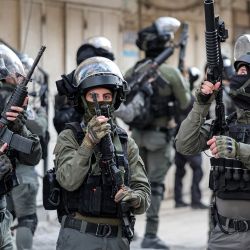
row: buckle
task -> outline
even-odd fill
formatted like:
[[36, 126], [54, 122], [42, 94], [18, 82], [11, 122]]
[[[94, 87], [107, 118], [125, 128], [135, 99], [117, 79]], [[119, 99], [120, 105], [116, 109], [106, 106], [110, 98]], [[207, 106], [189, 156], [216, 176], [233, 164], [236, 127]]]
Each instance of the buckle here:
[[111, 226], [107, 224], [97, 224], [96, 233], [94, 234], [98, 237], [103, 237], [107, 236], [106, 237], [110, 236], [112, 229], [111, 231]]
[[243, 220], [238, 220], [234, 219], [233, 222], [233, 224], [235, 231], [240, 232], [246, 232], [250, 229], [249, 228], [247, 221]]
[[4, 220], [5, 216], [5, 212], [1, 211], [0, 214], [0, 223]]

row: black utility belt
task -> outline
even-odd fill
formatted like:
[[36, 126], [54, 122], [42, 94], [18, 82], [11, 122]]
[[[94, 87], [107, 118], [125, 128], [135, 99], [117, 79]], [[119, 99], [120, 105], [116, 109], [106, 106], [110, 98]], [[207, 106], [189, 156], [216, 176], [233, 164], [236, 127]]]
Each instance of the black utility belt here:
[[218, 215], [219, 223], [223, 226], [225, 226], [231, 229], [233, 229], [237, 232], [245, 232], [250, 230], [250, 220], [239, 220], [225, 217], [219, 214]]
[[118, 231], [119, 227], [114, 225], [104, 224], [98, 224], [87, 222], [83, 220], [76, 219], [69, 216], [67, 216], [62, 224], [62, 227], [67, 228], [75, 229], [76, 230], [83, 233], [87, 233], [97, 237], [102, 237], [113, 238], [118, 236]]

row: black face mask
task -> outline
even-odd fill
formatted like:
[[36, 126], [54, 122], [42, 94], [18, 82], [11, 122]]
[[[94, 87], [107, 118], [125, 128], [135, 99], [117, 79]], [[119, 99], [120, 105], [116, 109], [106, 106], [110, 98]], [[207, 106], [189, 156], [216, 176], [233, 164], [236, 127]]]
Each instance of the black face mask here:
[[235, 75], [231, 78], [230, 85], [230, 90], [229, 94], [232, 99], [235, 103], [238, 108], [246, 110], [250, 110], [250, 74], [246, 74], [248, 75]]

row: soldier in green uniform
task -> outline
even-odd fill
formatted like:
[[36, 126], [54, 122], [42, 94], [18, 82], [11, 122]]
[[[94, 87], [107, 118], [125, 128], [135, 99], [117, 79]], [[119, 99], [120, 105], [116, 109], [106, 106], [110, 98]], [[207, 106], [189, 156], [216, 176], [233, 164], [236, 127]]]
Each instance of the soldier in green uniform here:
[[[58, 93], [55, 97], [55, 115], [53, 119], [54, 126], [58, 134], [64, 129], [66, 123], [73, 122], [81, 122], [82, 118], [82, 113], [70, 103], [70, 98], [67, 98], [67, 96], [71, 90], [70, 86], [71, 86], [74, 80], [74, 75], [75, 69], [72, 72], [66, 75], [62, 75], [62, 79], [56, 81]], [[94, 36], [87, 39], [86, 42], [79, 47], [76, 54], [76, 60], [77, 66], [82, 62], [87, 59], [96, 56], [100, 56], [105, 57], [113, 61], [115, 60], [114, 55], [112, 51], [112, 46], [110, 41], [106, 37], [100, 36]]]
[[[1, 144], [1, 153], [0, 187], [0, 237], [0, 248], [6, 250], [13, 250], [13, 245], [10, 230], [10, 225], [12, 220], [12, 216], [6, 208], [6, 203], [5, 194], [9, 192], [15, 186], [19, 184], [15, 173], [16, 166], [20, 164], [24, 164], [28, 166], [34, 165], [38, 163], [41, 157], [42, 152], [39, 138], [31, 133], [25, 126], [25, 117], [26, 117], [24, 108], [27, 106], [27, 97], [23, 107], [12, 107], [12, 112], [7, 112], [7, 118], [10, 122], [8, 126], [10, 130], [34, 141], [34, 146], [32, 151], [29, 155], [17, 151], [11, 148], [10, 149], [6, 143]], [[25, 75], [23, 67], [21, 62], [14, 52], [4, 45], [0, 43], [0, 82], [1, 86], [7, 84], [17, 84], [21, 78]], [[5, 92], [0, 89], [0, 97], [3, 98], [2, 105], [6, 99]]]
[[[118, 67], [109, 59], [102, 57], [92, 57], [81, 63], [76, 70], [74, 75], [76, 92], [75, 96], [78, 101], [78, 106], [84, 113], [83, 118], [85, 123], [77, 124], [68, 124], [68, 129], [63, 130], [59, 135], [54, 151], [55, 156], [56, 178], [61, 187], [61, 195], [63, 201], [60, 205], [59, 217], [61, 217], [61, 228], [57, 244], [57, 250], [81, 249], [90, 250], [98, 249], [123, 250], [129, 249], [129, 242], [132, 236], [133, 218], [130, 213], [143, 214], [149, 206], [150, 200], [150, 188], [142, 160], [139, 155], [139, 150], [133, 139], [129, 138], [125, 131], [112, 122], [112, 117], [108, 118], [102, 113], [98, 115], [93, 100], [94, 93], [101, 110], [105, 109], [112, 116], [113, 111], [118, 108], [125, 96], [126, 84]], [[107, 161], [106, 148], [113, 148], [114, 155]], [[103, 144], [105, 138], [109, 138], [114, 143]], [[117, 185], [118, 181], [123, 183], [119, 189]], [[122, 204], [128, 208], [127, 213]]]
[[[13, 214], [14, 218], [17, 218], [18, 224], [15, 226], [16, 230], [16, 242], [17, 250], [32, 250], [33, 238], [37, 225], [38, 221], [36, 213], [36, 199], [39, 185], [38, 180], [37, 173], [35, 169], [35, 165], [30, 165], [18, 163], [16, 166], [16, 173], [20, 183], [17, 187], [13, 188], [10, 194], [7, 198], [7, 209]], [[29, 130], [41, 138], [45, 138], [45, 135], [47, 127], [47, 115], [45, 109], [40, 104], [40, 99], [36, 97], [30, 96], [29, 99], [29, 105], [27, 106], [26, 115], [27, 116], [26, 125]], [[16, 85], [4, 82], [0, 89], [1, 93], [1, 102], [5, 103], [11, 95]], [[23, 55], [21, 59], [24, 67], [25, 73], [27, 74], [31, 67], [34, 61], [33, 59]], [[32, 85], [39, 85], [36, 82], [36, 71], [34, 71]]]
[[250, 176], [250, 160], [249, 156], [250, 148], [250, 136], [249, 136], [250, 122], [250, 35], [244, 35], [237, 39], [235, 52], [240, 48], [244, 50], [239, 53], [235, 53], [237, 59], [234, 64], [236, 74], [230, 79], [230, 95], [236, 106], [237, 110], [226, 118], [226, 123], [227, 127], [223, 134], [216, 135], [211, 138], [212, 121], [205, 119], [213, 100], [220, 85], [220, 81], [213, 85], [211, 82], [206, 81], [196, 90], [196, 100], [191, 111], [187, 117], [182, 123], [175, 141], [177, 151], [187, 155], [197, 153], [209, 148], [212, 154], [209, 186], [212, 190], [214, 195], [214, 200], [211, 205], [211, 213], [214, 226], [210, 234], [208, 245], [208, 249], [219, 249], [223, 250], [236, 249], [249, 249], [250, 241], [250, 188], [249, 184]]
[[[158, 70], [159, 77], [152, 82], [143, 83], [141, 88], [135, 93], [131, 90], [130, 95], [134, 95], [131, 102], [126, 104], [129, 109], [132, 104], [134, 112], [116, 112], [118, 116], [128, 123], [132, 131], [132, 136], [139, 147], [140, 153], [145, 164], [148, 175], [151, 185], [151, 205], [147, 212], [147, 217], [145, 235], [141, 245], [142, 248], [169, 249], [167, 245], [162, 240], [157, 237], [157, 233], [159, 224], [159, 213], [161, 202], [164, 196], [164, 182], [167, 172], [171, 165], [173, 160], [172, 151], [173, 146], [172, 141], [176, 124], [174, 118], [174, 107], [177, 102], [181, 110], [185, 110], [191, 101], [191, 97], [188, 84], [184, 79], [177, 68], [163, 63]], [[140, 61], [131, 69], [126, 74], [126, 79], [128, 84], [133, 81], [133, 73], [137, 67], [149, 59], [153, 59], [166, 49], [173, 42], [174, 32], [179, 28], [180, 23], [177, 19], [169, 17], [160, 17], [149, 27], [147, 27], [138, 32], [138, 38], [136, 43], [139, 49], [145, 52], [146, 58]], [[133, 113], [134, 117], [130, 117]]]

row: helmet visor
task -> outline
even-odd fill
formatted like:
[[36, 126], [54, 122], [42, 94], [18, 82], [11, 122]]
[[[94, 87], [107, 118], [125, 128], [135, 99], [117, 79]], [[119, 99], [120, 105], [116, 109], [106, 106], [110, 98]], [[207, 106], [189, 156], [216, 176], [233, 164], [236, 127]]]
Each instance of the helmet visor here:
[[1, 44], [0, 45], [0, 80], [7, 79], [5, 78], [9, 77], [17, 79], [20, 76], [25, 76], [25, 74], [23, 66], [20, 60], [14, 52], [5, 45]]
[[103, 57], [93, 57], [86, 60], [79, 65], [76, 70], [74, 76], [75, 80], [74, 83], [74, 87], [77, 87], [84, 81], [88, 78], [96, 76], [107, 75], [113, 75], [118, 77], [122, 81], [123, 81], [123, 77], [117, 65], [108, 59]]
[[242, 56], [247, 54], [250, 53], [250, 36], [249, 34], [245, 34], [241, 36], [237, 39], [237, 40], [235, 44], [234, 51], [234, 59], [237, 60]]

